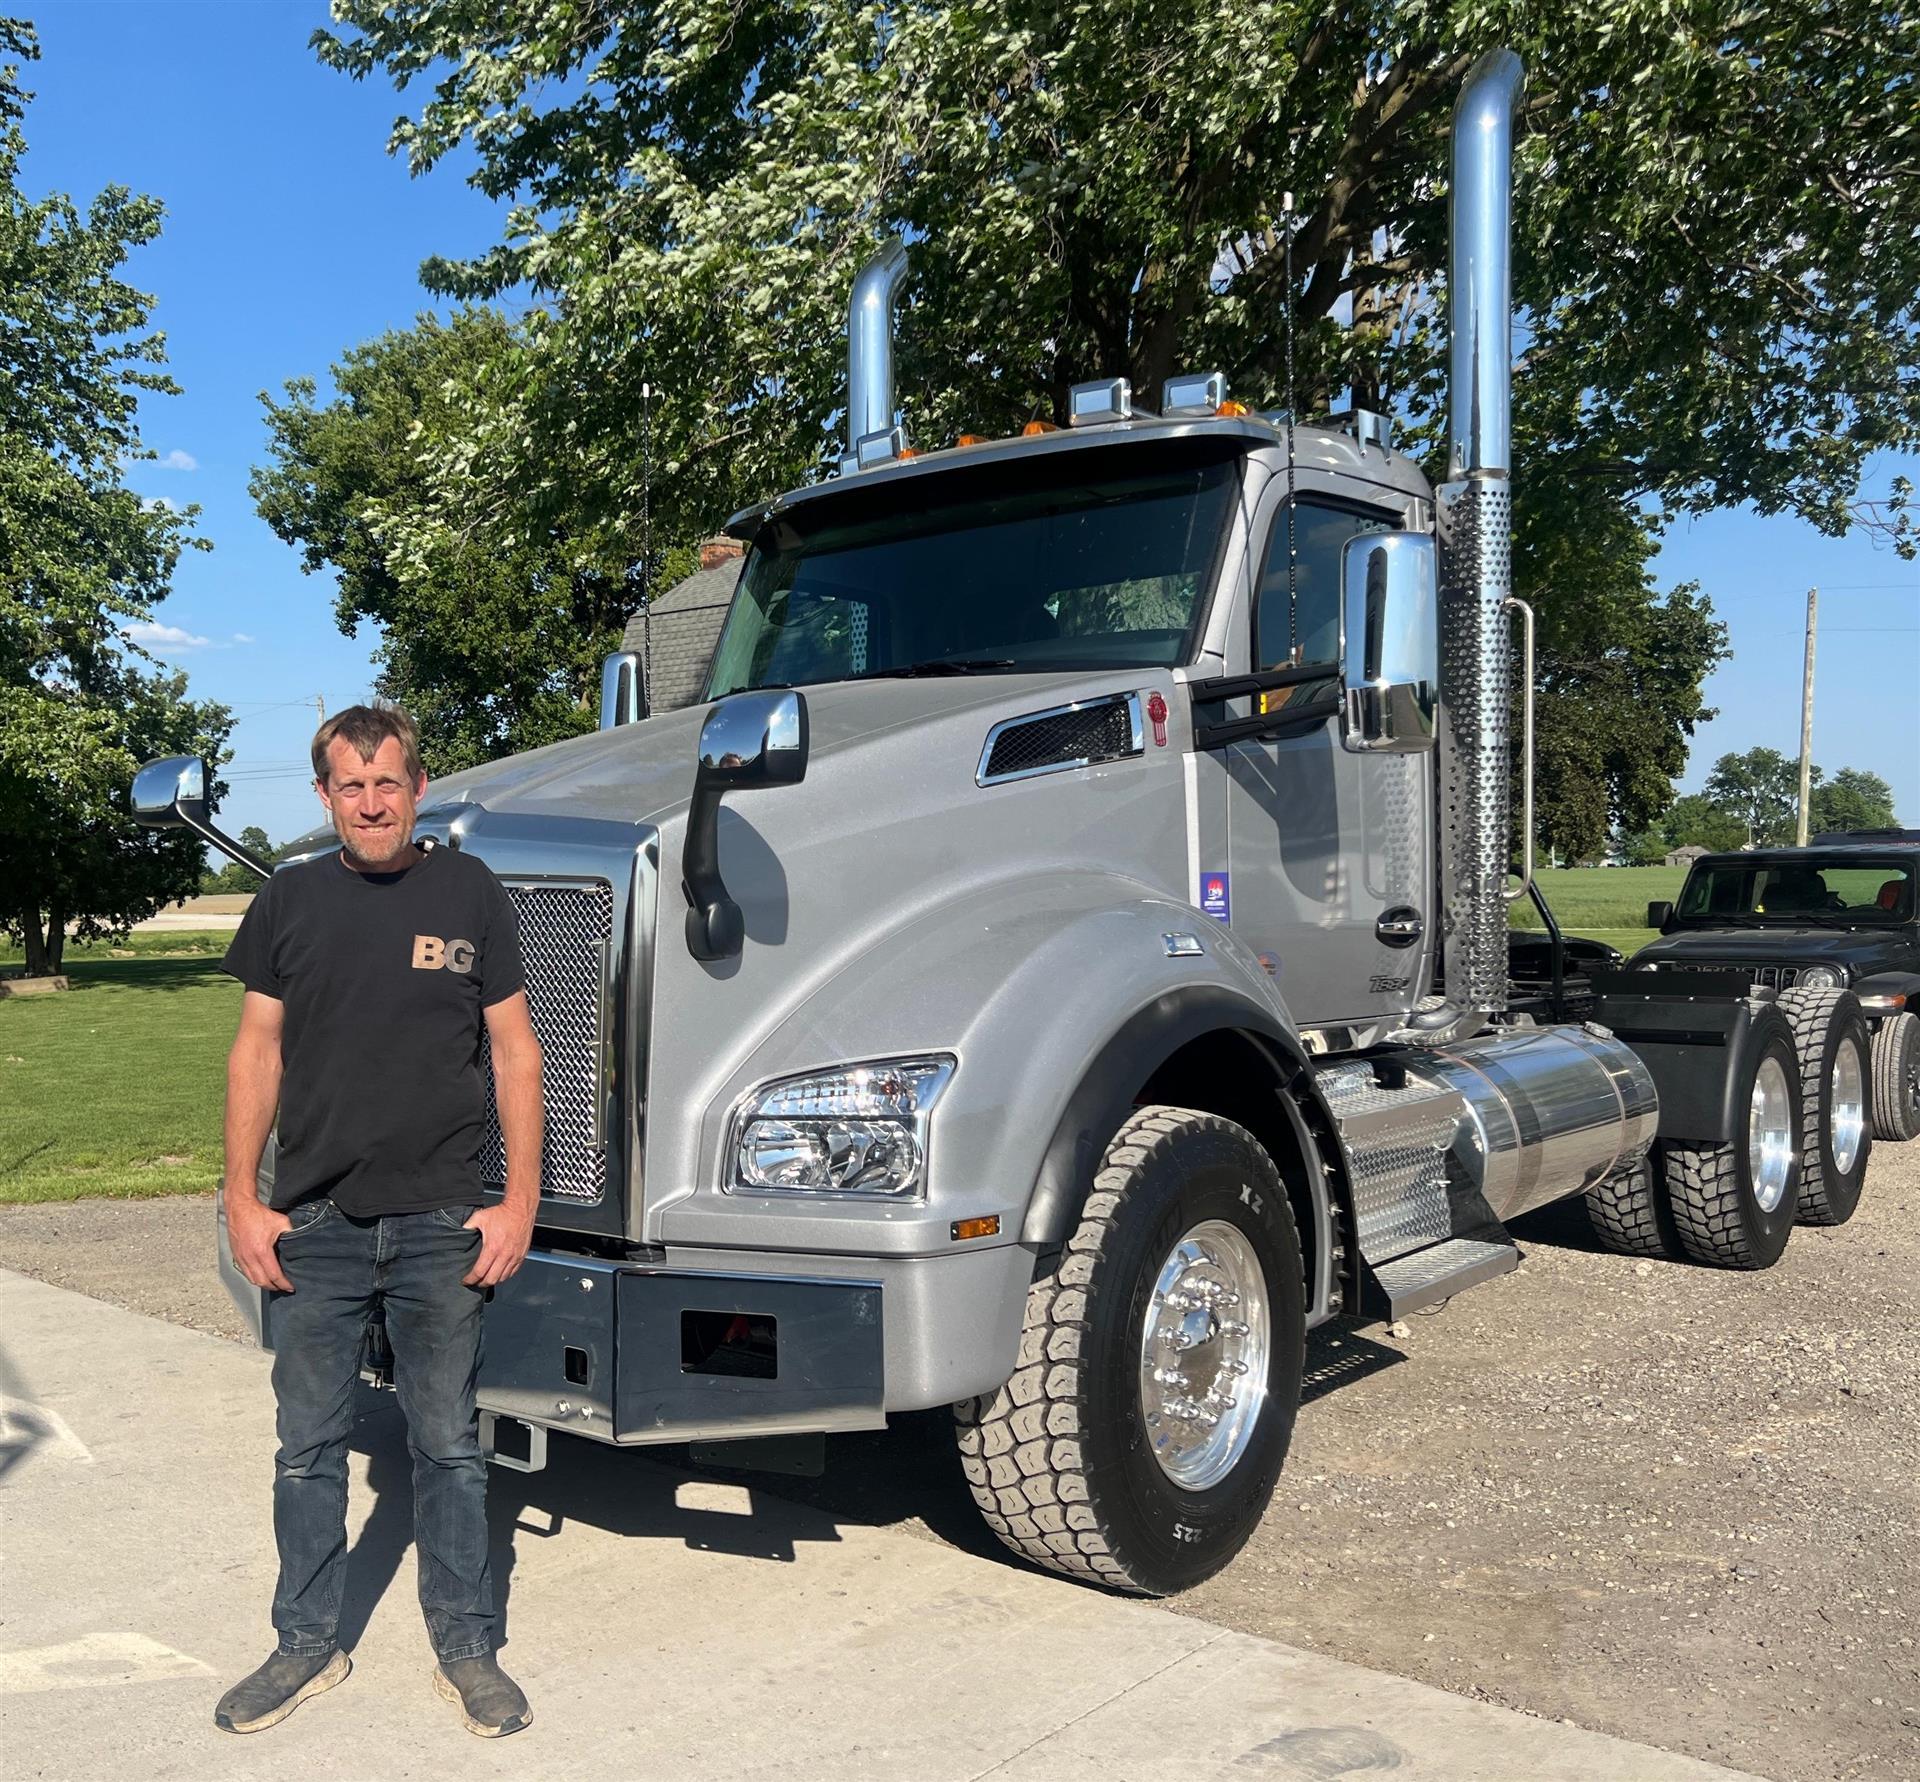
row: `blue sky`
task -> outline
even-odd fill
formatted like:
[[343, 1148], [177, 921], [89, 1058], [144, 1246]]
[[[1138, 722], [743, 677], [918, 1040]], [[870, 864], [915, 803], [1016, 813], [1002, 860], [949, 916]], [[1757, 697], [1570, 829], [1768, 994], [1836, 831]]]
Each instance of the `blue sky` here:
[[[385, 82], [357, 84], [321, 68], [306, 45], [326, 6], [306, 0], [65, 0], [35, 14], [44, 54], [23, 76], [37, 97], [27, 114], [26, 191], [64, 190], [83, 203], [109, 182], [158, 196], [169, 212], [162, 240], [135, 257], [130, 277], [154, 294], [182, 397], [148, 402], [142, 425], [163, 464], [137, 466], [130, 480], [146, 496], [199, 503], [214, 552], [184, 557], [151, 648], [190, 671], [194, 691], [236, 707], [234, 790], [222, 814], [232, 829], [258, 822], [276, 842], [305, 831], [318, 815], [303, 765], [319, 697], [331, 712], [367, 693], [372, 638], [344, 638], [333, 623], [331, 578], [309, 576], [252, 511], [245, 483], [266, 442], [257, 395], [301, 374], [319, 378], [348, 347], [409, 321], [430, 304], [416, 277], [425, 256], [474, 252], [498, 238], [500, 213], [450, 165], [416, 181], [383, 148], [401, 100]], [[1730, 513], [1675, 525], [1655, 567], [1663, 582], [1699, 579], [1731, 630], [1734, 657], [1707, 689], [1721, 715], [1698, 735], [1684, 789], [1696, 789], [1718, 754], [1760, 745], [1797, 752], [1805, 590], [1822, 588], [1813, 756], [1825, 767], [1871, 767], [1893, 784], [1903, 821], [1920, 824], [1920, 569], [1858, 534], [1836, 542], [1794, 519]], [[1882, 497], [1898, 461], [1875, 462], [1865, 492]]]

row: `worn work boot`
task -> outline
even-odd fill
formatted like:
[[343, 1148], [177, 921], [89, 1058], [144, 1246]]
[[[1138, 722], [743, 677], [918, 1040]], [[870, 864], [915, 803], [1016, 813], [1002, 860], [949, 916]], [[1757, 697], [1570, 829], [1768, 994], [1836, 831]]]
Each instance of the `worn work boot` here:
[[476, 1658], [442, 1661], [433, 1676], [436, 1691], [443, 1699], [460, 1704], [467, 1731], [482, 1737], [502, 1737], [524, 1729], [533, 1718], [527, 1699], [518, 1686], [501, 1670], [493, 1653]]
[[330, 1689], [347, 1678], [352, 1664], [346, 1653], [336, 1648], [326, 1653], [309, 1655], [275, 1654], [223, 1696], [216, 1707], [215, 1724], [230, 1733], [247, 1734], [265, 1730], [286, 1718], [303, 1700]]

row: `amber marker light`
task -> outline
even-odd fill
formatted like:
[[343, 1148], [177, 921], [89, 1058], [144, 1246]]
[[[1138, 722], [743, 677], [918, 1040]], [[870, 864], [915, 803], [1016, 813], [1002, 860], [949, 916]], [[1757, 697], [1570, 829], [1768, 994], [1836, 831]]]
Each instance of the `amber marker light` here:
[[1036, 436], [1062, 430], [1056, 424], [1042, 419], [1034, 419], [1027, 422], [1021, 429], [1022, 436]]
[[956, 440], [956, 447], [966, 447], [988, 443], [988, 437], [971, 433], [961, 433]]
[[996, 1214], [951, 1222], [950, 1235], [955, 1242], [998, 1235], [1000, 1228], [1000, 1216]]
[[1229, 399], [1219, 404], [1215, 411], [1217, 417], [1234, 417], [1245, 416], [1251, 412], [1247, 405], [1236, 400]]

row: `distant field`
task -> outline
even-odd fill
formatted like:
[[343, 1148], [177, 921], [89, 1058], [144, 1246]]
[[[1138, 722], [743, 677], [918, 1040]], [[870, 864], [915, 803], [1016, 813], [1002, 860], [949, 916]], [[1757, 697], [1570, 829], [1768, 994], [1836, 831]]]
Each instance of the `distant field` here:
[[[64, 952], [65, 967], [117, 959], [221, 957], [233, 938], [233, 931], [137, 931], [119, 941], [85, 944], [69, 939]], [[0, 966], [14, 966], [24, 963], [20, 947], [0, 936]]]
[[68, 993], [0, 1000], [0, 1203], [208, 1191], [216, 1186], [221, 1166], [224, 1059], [237, 1019], [240, 987], [216, 969], [229, 935], [203, 936], [197, 957], [174, 957], [191, 935], [136, 936], [162, 944], [115, 958], [70, 949]]
[[[1629, 955], [1658, 936], [1643, 924], [1648, 901], [1675, 898], [1686, 875], [1685, 867], [1659, 867], [1539, 869], [1535, 877], [1564, 932], [1605, 941]], [[1537, 931], [1543, 926], [1530, 900], [1523, 900], [1514, 907], [1513, 926]]]

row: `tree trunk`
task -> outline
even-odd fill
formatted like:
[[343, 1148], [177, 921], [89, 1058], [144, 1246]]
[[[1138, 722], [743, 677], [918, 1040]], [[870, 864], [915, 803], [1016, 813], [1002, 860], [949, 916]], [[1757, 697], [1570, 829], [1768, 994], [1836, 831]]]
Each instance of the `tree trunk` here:
[[21, 916], [24, 952], [24, 975], [30, 978], [48, 975], [44, 937], [38, 909], [30, 909]]
[[49, 912], [46, 948], [47, 968], [49, 975], [58, 975], [63, 969], [66, 918], [64, 910], [57, 905]]

